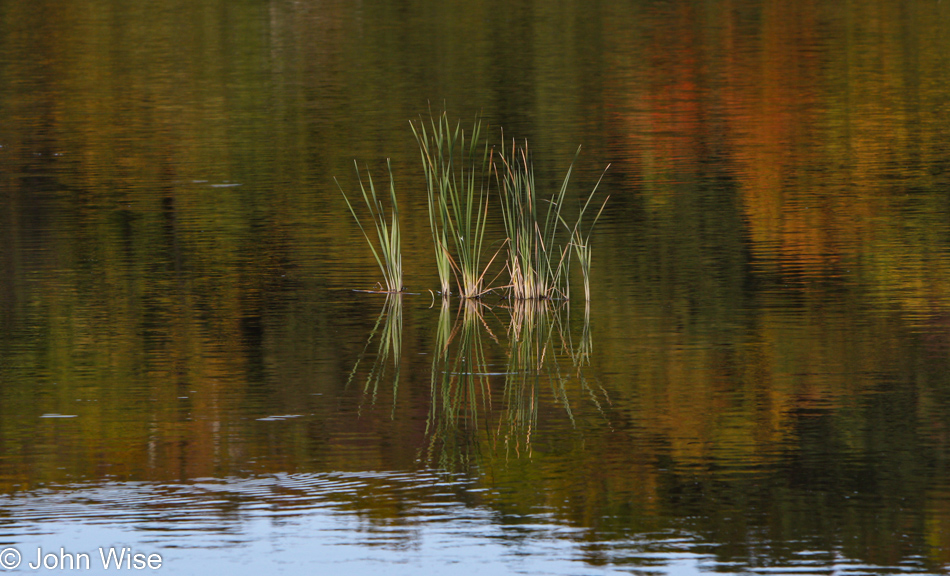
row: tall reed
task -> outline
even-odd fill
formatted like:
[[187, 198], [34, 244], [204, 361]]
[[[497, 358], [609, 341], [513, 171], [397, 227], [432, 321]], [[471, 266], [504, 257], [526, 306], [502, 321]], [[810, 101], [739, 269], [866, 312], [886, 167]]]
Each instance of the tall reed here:
[[430, 116], [428, 126], [421, 117], [417, 123], [409, 122], [418, 144], [426, 178], [429, 215], [429, 221], [435, 247], [437, 270], [439, 274], [441, 293], [446, 296], [450, 291], [450, 272], [454, 274], [459, 295], [464, 298], [476, 298], [487, 292], [485, 274], [493, 259], [482, 266], [489, 197], [490, 175], [488, 145], [481, 142], [481, 121], [476, 119], [468, 135], [458, 122], [453, 129], [444, 111], [437, 120]]
[[369, 218], [375, 225], [377, 244], [371, 239], [354, 207], [338, 181], [334, 179], [350, 211], [364, 236], [383, 275], [385, 284], [385, 292], [395, 293], [404, 290], [401, 250], [401, 233], [399, 223], [399, 215], [394, 182], [390, 160], [386, 159], [389, 176], [389, 199], [391, 207], [388, 225], [387, 216], [382, 202], [377, 195], [372, 176], [367, 168], [367, 176], [368, 184], [364, 185], [358, 165], [354, 159], [361, 194], [369, 212]]
[[518, 147], [513, 139], [509, 150], [504, 143], [497, 153], [497, 162], [493, 162], [494, 172], [499, 184], [502, 214], [508, 239], [508, 260], [507, 265], [511, 278], [510, 289], [515, 300], [558, 298], [569, 298], [569, 288], [567, 271], [569, 251], [569, 246], [556, 244], [558, 230], [563, 220], [561, 213], [568, 184], [573, 167], [573, 161], [559, 190], [548, 198], [540, 197], [536, 184], [533, 165], [528, 150], [527, 143]]
[[[584, 284], [585, 300], [590, 298], [590, 271], [591, 257], [589, 240], [593, 229], [606, 204], [605, 200], [589, 228], [584, 232], [583, 219], [603, 178], [603, 173], [583, 205], [572, 228], [564, 217], [565, 199], [574, 164], [580, 152], [579, 147], [559, 189], [548, 197], [541, 196], [536, 185], [533, 165], [526, 143], [518, 147], [513, 139], [510, 148], [502, 146], [497, 155], [497, 162], [493, 161], [493, 168], [498, 184], [505, 227], [508, 237], [508, 258], [507, 267], [511, 276], [511, 293], [515, 300], [570, 298], [570, 252], [577, 255]], [[568, 231], [568, 238], [562, 240], [559, 233], [562, 227]]]

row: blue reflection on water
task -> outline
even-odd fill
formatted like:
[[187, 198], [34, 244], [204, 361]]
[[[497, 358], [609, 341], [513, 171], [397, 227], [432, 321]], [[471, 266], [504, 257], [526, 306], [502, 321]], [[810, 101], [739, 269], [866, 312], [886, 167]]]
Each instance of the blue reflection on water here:
[[[178, 485], [135, 483], [67, 486], [0, 498], [0, 510], [6, 518], [0, 537], [3, 547], [14, 546], [23, 554], [19, 571], [34, 571], [38, 555], [88, 554], [90, 568], [83, 573], [116, 573], [102, 568], [99, 549], [161, 555], [163, 572], [178, 574], [226, 573], [232, 576], [270, 572], [362, 575], [479, 574], [599, 575], [616, 573], [685, 575], [713, 572], [724, 573], [920, 573], [911, 566], [873, 568], [827, 552], [797, 554], [790, 566], [732, 567], [716, 562], [707, 544], [686, 534], [644, 534], [611, 542], [589, 540], [586, 529], [567, 527], [544, 514], [502, 520], [494, 509], [462, 503], [457, 494], [485, 492], [469, 482], [423, 473], [342, 473], [283, 475], [221, 480], [213, 479]], [[371, 491], [373, 501], [399, 500], [402, 509], [373, 513], [364, 500]], [[598, 548], [603, 564], [591, 562], [584, 552], [589, 544]]]

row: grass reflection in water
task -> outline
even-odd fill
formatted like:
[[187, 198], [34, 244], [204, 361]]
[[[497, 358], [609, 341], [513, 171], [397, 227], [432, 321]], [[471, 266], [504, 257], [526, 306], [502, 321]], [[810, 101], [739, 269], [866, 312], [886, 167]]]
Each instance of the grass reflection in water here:
[[[390, 293], [386, 295], [384, 304], [368, 337], [365, 345], [347, 379], [346, 387], [349, 388], [357, 378], [360, 366], [374, 342], [377, 342], [377, 350], [372, 364], [365, 376], [363, 383], [363, 392], [374, 404], [381, 383], [386, 381], [388, 374], [392, 381], [394, 402], [398, 391], [402, 353], [403, 306], [401, 293]], [[387, 368], [389, 357], [393, 358], [391, 373]]]
[[[460, 299], [456, 309], [450, 300], [442, 299], [431, 343], [431, 362], [427, 368], [428, 384], [428, 400], [424, 443], [418, 458], [428, 466], [444, 469], [459, 469], [478, 463], [484, 450], [508, 457], [532, 456], [532, 438], [538, 431], [543, 405], [554, 405], [574, 427], [573, 414], [578, 402], [593, 402], [597, 410], [602, 409], [586, 372], [592, 351], [588, 306], [584, 308], [583, 321], [572, 325], [570, 304], [566, 301], [542, 300], [512, 300], [491, 306], [477, 299]], [[400, 384], [403, 314], [401, 295], [389, 295], [349, 376], [348, 387], [361, 382], [363, 406], [375, 404], [382, 386], [392, 386], [394, 411]], [[424, 385], [422, 380], [408, 386]], [[577, 390], [589, 392], [579, 397]]]

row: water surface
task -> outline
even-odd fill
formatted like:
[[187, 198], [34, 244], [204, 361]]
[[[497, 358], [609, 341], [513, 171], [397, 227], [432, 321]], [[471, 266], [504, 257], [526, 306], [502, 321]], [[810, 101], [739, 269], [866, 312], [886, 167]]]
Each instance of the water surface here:
[[[230, 572], [632, 574], [753, 573], [945, 573], [950, 562], [950, 179], [950, 48], [948, 7], [941, 2], [526, 2], [174, 2], [158, 5], [88, 0], [76, 4], [0, 2], [0, 381], [0, 540], [33, 561], [37, 549], [88, 553], [112, 545], [162, 555], [166, 572], [199, 574], [225, 566]], [[408, 122], [443, 106], [466, 124], [479, 113], [490, 135], [529, 139], [540, 185], [557, 187], [580, 144], [570, 201], [588, 192], [609, 163], [600, 192], [611, 199], [594, 232], [593, 298], [524, 308], [493, 295], [477, 305], [439, 304], [421, 167]], [[391, 157], [402, 209], [408, 293], [397, 300], [363, 292], [381, 279], [332, 179], [354, 191], [353, 159], [380, 177]], [[501, 234], [497, 212], [488, 233]]]

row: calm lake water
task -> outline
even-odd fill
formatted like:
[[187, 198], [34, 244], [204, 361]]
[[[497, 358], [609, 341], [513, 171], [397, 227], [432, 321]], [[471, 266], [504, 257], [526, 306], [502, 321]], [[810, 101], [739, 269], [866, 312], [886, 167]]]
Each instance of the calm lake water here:
[[[18, 572], [103, 572], [99, 551], [160, 556], [166, 574], [481, 574], [943, 574], [950, 565], [950, 33], [950, 3], [931, 0], [542, 1], [96, 0], [0, 2], [0, 566], [21, 554]], [[493, 294], [480, 302], [439, 304], [421, 161], [408, 121], [443, 109], [467, 126], [480, 114], [489, 139], [528, 139], [541, 188], [555, 190], [581, 145], [568, 193], [571, 212], [610, 164], [598, 193], [609, 202], [593, 233], [592, 296], [588, 307], [581, 298], [522, 307]], [[354, 158], [382, 181], [390, 157], [400, 203], [408, 294], [393, 298], [367, 293], [382, 277], [332, 178], [352, 194], [357, 188]], [[488, 236], [499, 247], [502, 220], [493, 202]]]

